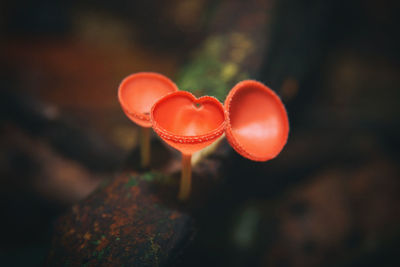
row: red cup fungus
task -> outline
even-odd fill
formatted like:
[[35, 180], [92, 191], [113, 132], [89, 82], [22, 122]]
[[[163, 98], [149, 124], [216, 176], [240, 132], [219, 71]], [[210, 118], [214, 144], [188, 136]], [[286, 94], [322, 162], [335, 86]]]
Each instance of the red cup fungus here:
[[150, 112], [153, 105], [157, 100], [171, 92], [178, 91], [177, 86], [169, 79], [161, 74], [150, 72], [140, 72], [127, 76], [121, 83], [118, 90], [118, 95], [119, 101], [126, 115], [135, 123], [143, 127], [151, 127], [152, 125], [150, 119]]
[[260, 82], [249, 80], [243, 81], [235, 85], [229, 93], [223, 106], [216, 98], [208, 96], [197, 98], [189, 92], [179, 91], [176, 85], [166, 77], [160, 74], [148, 72], [141, 72], [129, 76], [123, 80], [119, 87], [118, 98], [125, 113], [131, 120], [142, 127], [142, 166], [147, 165], [149, 160], [149, 147], [150, 137], [149, 127], [153, 127], [154, 131], [168, 144], [182, 153], [182, 173], [178, 198], [183, 201], [188, 198], [191, 188], [191, 158], [194, 153], [206, 147], [216, 141], [225, 131], [229, 143], [240, 155], [254, 161], [265, 161], [275, 158], [283, 148], [287, 141], [289, 130], [288, 116], [285, 108], [279, 97], [269, 88]]
[[251, 80], [246, 80], [235, 85], [228, 95], [224, 104], [227, 115], [226, 135], [229, 142], [234, 149], [242, 156], [254, 161], [266, 161], [275, 158], [283, 148], [287, 141], [289, 129], [289, 124], [286, 110], [280, 99], [270, 88], [259, 82]]
[[150, 72], [140, 72], [127, 76], [121, 83], [118, 90], [118, 98], [123, 110], [130, 120], [142, 127], [141, 136], [141, 155], [142, 167], [147, 167], [150, 159], [150, 127], [152, 126], [150, 118], [150, 112], [153, 105], [160, 98], [170, 93], [178, 90], [177, 86], [169, 79], [161, 74]]
[[214, 142], [222, 135], [225, 130], [225, 114], [223, 106], [216, 98], [208, 96], [204, 96], [197, 99], [195, 96], [188, 92], [182, 91], [178, 91], [165, 96], [156, 102], [151, 110], [151, 117], [153, 128], [158, 135], [167, 143], [182, 153], [182, 174], [179, 195], [179, 199], [184, 200], [189, 196], [191, 184], [191, 157], [193, 153], [202, 149]]

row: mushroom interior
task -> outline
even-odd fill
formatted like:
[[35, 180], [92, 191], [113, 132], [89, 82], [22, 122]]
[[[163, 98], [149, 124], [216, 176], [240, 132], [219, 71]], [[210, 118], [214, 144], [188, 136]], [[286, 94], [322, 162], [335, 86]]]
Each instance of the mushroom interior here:
[[169, 93], [177, 90], [176, 86], [171, 82], [165, 78], [154, 75], [138, 74], [137, 76], [133, 76], [125, 81], [123, 87], [121, 91], [121, 97], [123, 100], [127, 109], [132, 112], [140, 113], [148, 115], [150, 112], [152, 105], [159, 99]]
[[279, 98], [269, 89], [258, 84], [252, 83], [239, 88], [237, 90], [230, 100], [229, 109], [229, 114], [231, 133], [236, 142], [248, 153], [260, 159], [265, 160], [273, 158], [278, 154], [286, 143], [288, 132], [288, 121], [285, 108]]
[[180, 91], [167, 96], [159, 101], [154, 108], [153, 115], [156, 122], [161, 127], [172, 134], [182, 136], [197, 136], [207, 134], [216, 129], [225, 121], [224, 113], [222, 105], [216, 99], [212, 99], [209, 97], [204, 97], [196, 99], [188, 93]]

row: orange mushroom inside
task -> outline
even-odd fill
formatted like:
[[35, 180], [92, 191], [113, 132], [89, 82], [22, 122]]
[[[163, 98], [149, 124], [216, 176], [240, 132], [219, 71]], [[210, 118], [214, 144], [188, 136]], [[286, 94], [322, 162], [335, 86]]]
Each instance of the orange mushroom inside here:
[[170, 93], [179, 90], [174, 83], [164, 76], [156, 73], [147, 73], [137, 73], [126, 78], [121, 84], [119, 92], [119, 98], [124, 110], [129, 113], [126, 115], [136, 115], [136, 117], [128, 116], [133, 120], [140, 125], [144, 127], [150, 127], [150, 112], [153, 105], [157, 100]]
[[220, 126], [225, 121], [223, 110], [217, 106], [214, 102], [206, 99], [193, 100], [188, 94], [183, 94], [171, 98], [167, 101], [160, 102], [155, 110], [153, 115], [159, 126], [160, 126], [167, 131], [175, 135], [184, 136], [195, 136], [207, 134]]
[[155, 103], [151, 111], [151, 117], [153, 128], [158, 135], [168, 144], [178, 150], [182, 153], [182, 168], [178, 198], [181, 200], [185, 200], [189, 197], [191, 189], [191, 160], [192, 154], [204, 148], [214, 142], [222, 135], [225, 128], [225, 112], [221, 103], [215, 98], [208, 96], [201, 97], [197, 99], [191, 93], [183, 91], [178, 91], [165, 96]]
[[289, 126], [286, 111], [278, 96], [268, 88], [262, 84], [254, 81], [240, 83], [238, 87], [234, 88], [235, 92], [227, 99], [228, 103], [229, 111], [228, 110], [230, 124], [228, 127], [233, 139], [240, 147], [238, 152], [243, 155], [253, 160], [264, 161], [275, 157], [281, 150], [285, 144], [287, 139]]

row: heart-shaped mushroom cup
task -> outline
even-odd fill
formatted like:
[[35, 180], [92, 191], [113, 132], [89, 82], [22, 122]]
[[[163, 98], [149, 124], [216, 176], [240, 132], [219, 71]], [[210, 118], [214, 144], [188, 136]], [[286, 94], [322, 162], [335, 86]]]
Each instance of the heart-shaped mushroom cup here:
[[289, 124], [286, 110], [282, 102], [275, 92], [263, 84], [259, 82], [251, 80], [246, 80], [235, 85], [228, 95], [224, 104], [227, 115], [226, 135], [229, 142], [234, 149], [242, 156], [255, 161], [266, 161], [275, 158], [283, 148], [287, 141], [289, 130]]
[[193, 153], [202, 149], [211, 144], [221, 136], [225, 130], [225, 114], [223, 106], [216, 98], [208, 96], [204, 96], [197, 99], [195, 96], [188, 92], [182, 91], [178, 91], [163, 97], [155, 103], [151, 111], [151, 119], [154, 130], [164, 141], [182, 153], [182, 172], [179, 197], [182, 201], [190, 195], [191, 179], [191, 157]]
[[150, 157], [150, 127], [152, 126], [150, 118], [150, 112], [153, 105], [160, 98], [172, 92], [178, 91], [177, 86], [169, 79], [163, 75], [151, 72], [140, 72], [135, 74], [130, 75], [123, 80], [120, 85], [118, 91], [118, 98], [122, 108], [126, 115], [130, 119], [135, 123], [142, 127], [141, 136], [141, 159], [142, 167], [146, 167], [149, 165]]

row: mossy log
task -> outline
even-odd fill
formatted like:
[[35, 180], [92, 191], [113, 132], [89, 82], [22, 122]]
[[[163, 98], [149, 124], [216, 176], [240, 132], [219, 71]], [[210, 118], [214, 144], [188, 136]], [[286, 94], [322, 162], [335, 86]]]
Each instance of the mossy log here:
[[165, 178], [149, 173], [141, 173], [127, 171], [114, 178], [113, 181], [81, 203], [73, 207], [70, 213], [60, 219], [58, 224], [57, 231], [60, 235], [55, 237], [53, 243], [53, 249], [49, 257], [49, 264], [60, 266], [161, 266], [174, 260], [183, 246], [189, 241], [194, 232], [192, 218], [171, 206], [167, 206], [154, 190], [152, 180]]

